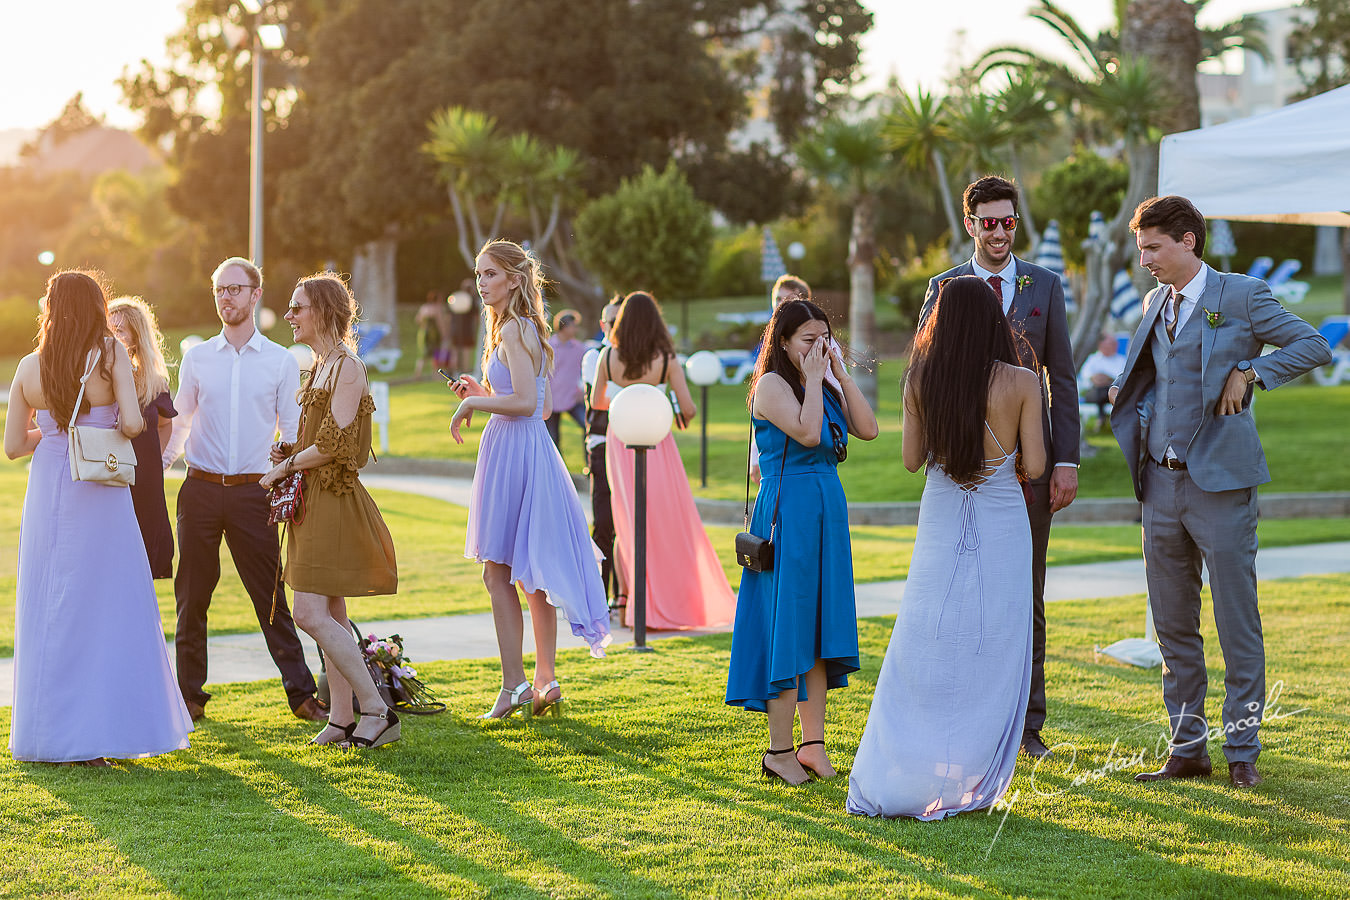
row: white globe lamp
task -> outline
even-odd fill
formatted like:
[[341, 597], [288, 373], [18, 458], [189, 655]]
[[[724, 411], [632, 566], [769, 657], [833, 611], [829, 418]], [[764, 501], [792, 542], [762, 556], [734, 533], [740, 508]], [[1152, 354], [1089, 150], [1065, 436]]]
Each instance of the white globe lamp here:
[[314, 356], [312, 350], [308, 346], [301, 344], [294, 344], [287, 348], [289, 353], [295, 359], [302, 370], [307, 369], [312, 365]]
[[188, 350], [195, 346], [204, 342], [204, 340], [200, 335], [194, 334], [189, 334], [180, 341], [180, 353], [185, 356]]
[[665, 393], [655, 386], [647, 384], [635, 384], [624, 388], [615, 396], [610, 406], [610, 431], [631, 448], [650, 448], [656, 446], [670, 433], [674, 416], [672, 407]]

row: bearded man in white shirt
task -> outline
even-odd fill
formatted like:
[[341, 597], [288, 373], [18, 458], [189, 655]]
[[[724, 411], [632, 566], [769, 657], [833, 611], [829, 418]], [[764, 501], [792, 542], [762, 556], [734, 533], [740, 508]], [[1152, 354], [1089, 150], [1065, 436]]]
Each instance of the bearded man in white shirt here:
[[298, 718], [323, 722], [327, 715], [314, 698], [316, 686], [304, 656], [278, 572], [280, 550], [276, 526], [268, 526], [268, 494], [257, 482], [270, 469], [269, 452], [274, 440], [295, 441], [300, 412], [296, 397], [300, 382], [298, 364], [286, 349], [264, 337], [254, 326], [253, 312], [262, 295], [262, 274], [251, 261], [234, 256], [222, 262], [211, 276], [215, 305], [223, 326], [220, 334], [187, 350], [181, 363], [173, 431], [162, 458], [166, 469], [185, 452], [188, 472], [178, 497], [177, 522], [180, 558], [175, 580], [177, 675], [180, 691], [194, 720], [200, 718], [211, 695], [203, 690], [207, 675], [207, 611], [220, 575], [219, 546], [223, 535], [240, 578], [254, 606], [268, 648], [281, 674], [289, 705]]

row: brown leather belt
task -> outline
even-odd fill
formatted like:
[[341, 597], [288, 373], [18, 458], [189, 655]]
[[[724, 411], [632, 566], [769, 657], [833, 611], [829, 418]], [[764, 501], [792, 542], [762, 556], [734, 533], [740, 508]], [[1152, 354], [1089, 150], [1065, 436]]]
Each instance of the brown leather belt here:
[[1187, 467], [1185, 463], [1172, 457], [1167, 457], [1160, 461], [1155, 462], [1160, 467], [1171, 470], [1185, 470]]
[[250, 473], [227, 475], [205, 471], [189, 466], [187, 470], [187, 477], [225, 486], [235, 486], [245, 484], [255, 484], [263, 477], [262, 473]]

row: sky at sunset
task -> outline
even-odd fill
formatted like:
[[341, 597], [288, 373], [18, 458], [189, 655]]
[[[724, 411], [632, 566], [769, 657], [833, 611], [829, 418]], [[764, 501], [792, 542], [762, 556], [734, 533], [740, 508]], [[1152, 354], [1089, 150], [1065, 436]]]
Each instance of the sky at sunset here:
[[[115, 81], [124, 68], [143, 58], [162, 59], [165, 37], [181, 22], [181, 0], [0, 0], [0, 35], [5, 35], [5, 50], [0, 55], [0, 129], [40, 127], [53, 119], [71, 96], [82, 90], [88, 107], [114, 125], [133, 128], [137, 118], [120, 105], [121, 97]], [[959, 0], [950, 3], [927, 0], [870, 0], [876, 22], [864, 45], [864, 65], [869, 87], [880, 88], [892, 73], [906, 86], [936, 87], [961, 63], [968, 62], [986, 47], [1007, 42], [1054, 49], [1058, 39], [1047, 28], [1022, 14], [1031, 4], [1025, 0]], [[1279, 0], [1210, 0], [1201, 22], [1217, 23], [1245, 13], [1280, 6]], [[1110, 17], [1111, 0], [1060, 0], [1090, 33], [1102, 28]]]

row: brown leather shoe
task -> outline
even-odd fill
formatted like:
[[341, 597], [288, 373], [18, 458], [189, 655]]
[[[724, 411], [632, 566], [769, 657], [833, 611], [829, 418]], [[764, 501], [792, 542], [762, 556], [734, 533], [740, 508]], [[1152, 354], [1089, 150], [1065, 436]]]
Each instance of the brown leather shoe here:
[[328, 718], [327, 713], [321, 709], [319, 705], [313, 697], [308, 697], [297, 707], [293, 711], [295, 716], [303, 720], [318, 722], [326, 722]]
[[1021, 752], [1032, 758], [1039, 759], [1053, 755], [1052, 751], [1045, 745], [1038, 730], [1029, 730], [1024, 732], [1020, 747]]
[[1253, 788], [1264, 780], [1258, 772], [1254, 763], [1250, 762], [1234, 762], [1229, 764], [1229, 775], [1230, 781], [1234, 787], [1245, 789]]
[[185, 700], [185, 704], [191, 718], [194, 722], [200, 719], [204, 716], [204, 705], [190, 700]]
[[1138, 773], [1134, 780], [1138, 782], [1147, 782], [1170, 779], [1179, 779], [1203, 777], [1209, 777], [1212, 773], [1212, 766], [1208, 757], [1190, 758], [1170, 755], [1161, 769], [1153, 772]]

